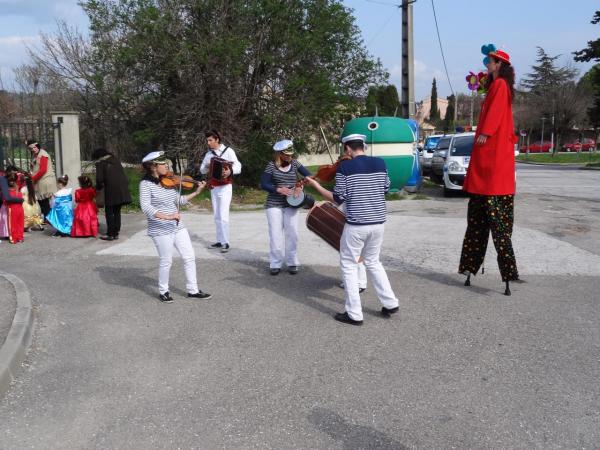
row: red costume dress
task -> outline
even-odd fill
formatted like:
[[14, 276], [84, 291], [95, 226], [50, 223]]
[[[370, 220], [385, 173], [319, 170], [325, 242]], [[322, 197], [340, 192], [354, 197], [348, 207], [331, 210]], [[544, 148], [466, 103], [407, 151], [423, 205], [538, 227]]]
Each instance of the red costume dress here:
[[[511, 240], [514, 220], [515, 167], [514, 145], [516, 141], [512, 113], [511, 93], [508, 85], [504, 79], [498, 78], [492, 82], [482, 107], [475, 137], [475, 142], [463, 187], [470, 195], [468, 210], [468, 224], [463, 243], [459, 268], [459, 273], [468, 274], [476, 274], [482, 266], [487, 249], [490, 232], [498, 255], [498, 264], [503, 281], [507, 282], [519, 279], [516, 262]], [[488, 136], [484, 144], [477, 144], [477, 140], [480, 135]]]
[[97, 208], [95, 204], [96, 190], [92, 187], [87, 188], [81, 188], [75, 191], [75, 197], [76, 207], [74, 213], [74, 217], [71, 232], [71, 237], [96, 237], [98, 234], [98, 227]]
[[[8, 235], [10, 243], [24, 242], [24, 229], [25, 219], [23, 207], [21, 203], [10, 203], [4, 202], [2, 208], [6, 207], [8, 223]], [[23, 198], [23, 195], [15, 188], [10, 188], [9, 193], [12, 197]]]

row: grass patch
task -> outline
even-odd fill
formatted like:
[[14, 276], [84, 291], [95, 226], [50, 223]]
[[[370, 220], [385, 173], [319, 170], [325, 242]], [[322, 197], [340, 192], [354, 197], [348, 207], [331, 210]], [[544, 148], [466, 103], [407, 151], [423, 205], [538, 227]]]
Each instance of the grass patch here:
[[423, 177], [423, 182], [422, 186], [431, 188], [432, 187], [437, 187], [440, 185], [429, 178]]
[[386, 197], [385, 197], [387, 201], [397, 201], [404, 200], [408, 198], [407, 196], [402, 194], [399, 192], [393, 192], [395, 193], [390, 193], [386, 194]]
[[413, 200], [426, 200], [430, 198], [427, 195], [418, 193], [410, 197]]
[[595, 163], [590, 163], [586, 164], [586, 167], [600, 167], [600, 162], [593, 162]]
[[550, 153], [534, 154], [527, 155], [522, 153], [517, 156], [517, 161], [524, 161], [540, 163], [559, 163], [566, 164], [570, 163], [574, 164], [591, 163], [595, 163], [600, 162], [600, 152], [582, 152], [578, 153], [574, 152], [569, 153], [564, 152], [554, 154]]

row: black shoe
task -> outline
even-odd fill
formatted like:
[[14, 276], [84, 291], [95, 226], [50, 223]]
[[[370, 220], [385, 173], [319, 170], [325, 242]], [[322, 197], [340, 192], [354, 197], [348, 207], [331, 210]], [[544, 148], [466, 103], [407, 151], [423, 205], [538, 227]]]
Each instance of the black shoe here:
[[118, 234], [113, 236], [113, 240], [118, 240], [119, 239], [119, 235]]
[[222, 246], [223, 245], [219, 242], [212, 244], [208, 247], [212, 249], [221, 248]]
[[161, 294], [159, 296], [159, 300], [164, 303], [170, 303], [174, 302], [174, 299], [170, 296], [169, 292], [165, 292], [167, 293]]
[[221, 246], [221, 253], [227, 253], [229, 251], [230, 247], [230, 245], [229, 244], [225, 244]]
[[334, 317], [335, 320], [344, 323], [353, 325], [360, 326], [363, 324], [363, 320], [355, 320], [349, 317], [346, 311], [343, 313], [337, 313]]
[[270, 270], [270, 274], [274, 276], [279, 274], [281, 269], [277, 268], [271, 268]]
[[298, 273], [298, 267], [296, 266], [289, 266], [288, 269], [289, 274], [290, 274], [294, 275]]
[[399, 311], [399, 307], [391, 308], [382, 307], [381, 312], [382, 316], [387, 318], [391, 317], [391, 315], [396, 313]]
[[203, 292], [200, 289], [198, 292], [193, 294], [189, 293], [187, 295], [188, 299], [189, 298], [209, 299], [213, 297], [212, 296], [211, 294]]
[[[364, 293], [362, 292], [366, 291], [366, 287], [359, 287], [359, 293]], [[338, 286], [343, 289], [344, 289], [344, 283], [342, 282], [340, 282]]]
[[100, 239], [102, 240], [109, 241], [113, 241], [115, 238], [113, 236], [107, 235], [105, 236], [101, 236]]

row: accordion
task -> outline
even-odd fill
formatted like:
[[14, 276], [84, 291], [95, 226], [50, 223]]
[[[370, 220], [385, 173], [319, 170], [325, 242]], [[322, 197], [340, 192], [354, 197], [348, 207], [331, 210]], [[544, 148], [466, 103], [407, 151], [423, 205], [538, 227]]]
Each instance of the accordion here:
[[[214, 157], [210, 159], [210, 164], [208, 173], [209, 183], [212, 187], [224, 185], [232, 183], [232, 162], [218, 157]], [[223, 173], [225, 168], [228, 168], [230, 172], [228, 177], [224, 177]]]

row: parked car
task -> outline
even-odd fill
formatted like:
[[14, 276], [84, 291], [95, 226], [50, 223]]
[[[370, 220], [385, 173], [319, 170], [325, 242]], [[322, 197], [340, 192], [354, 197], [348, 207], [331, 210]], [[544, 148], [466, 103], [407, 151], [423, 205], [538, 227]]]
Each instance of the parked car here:
[[427, 137], [420, 152], [420, 161], [422, 169], [424, 175], [430, 173], [433, 154], [438, 142], [444, 135], [432, 135]]
[[432, 156], [430, 176], [431, 179], [436, 182], [442, 182], [443, 172], [443, 168], [447, 154], [453, 135], [446, 135], [441, 137], [437, 144]]
[[563, 145], [563, 151], [570, 152], [586, 151], [595, 150], [596, 146], [595, 140], [590, 138], [585, 138], [582, 144], [579, 139], [572, 143], [567, 143]]
[[[552, 150], [552, 143], [549, 141], [544, 141], [543, 144], [540, 140], [530, 144], [529, 146], [529, 152], [532, 153], [538, 153], [551, 152]], [[528, 149], [528, 148], [526, 145], [522, 146], [521, 147], [521, 152], [526, 153]]]
[[451, 140], [443, 168], [443, 184], [444, 196], [448, 196], [455, 191], [461, 191], [469, 164], [472, 151], [474, 145], [475, 133], [469, 132], [454, 135]]

